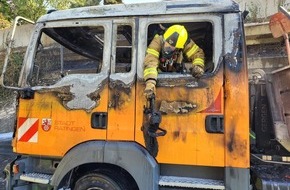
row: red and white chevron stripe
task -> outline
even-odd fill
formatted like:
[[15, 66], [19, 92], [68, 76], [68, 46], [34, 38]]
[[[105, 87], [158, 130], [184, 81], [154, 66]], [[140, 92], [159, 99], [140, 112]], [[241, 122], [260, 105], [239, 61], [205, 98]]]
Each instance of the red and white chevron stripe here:
[[38, 140], [38, 133], [39, 119], [37, 118], [24, 118], [20, 117], [19, 119], [18, 132], [18, 141], [27, 142], [37, 142]]

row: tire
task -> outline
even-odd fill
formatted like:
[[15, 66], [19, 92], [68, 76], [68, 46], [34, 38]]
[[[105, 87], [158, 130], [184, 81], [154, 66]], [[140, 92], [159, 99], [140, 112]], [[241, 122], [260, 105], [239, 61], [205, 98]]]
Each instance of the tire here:
[[76, 182], [74, 188], [74, 190], [125, 190], [126, 188], [123, 184], [107, 174], [97, 173], [89, 173], [79, 178]]

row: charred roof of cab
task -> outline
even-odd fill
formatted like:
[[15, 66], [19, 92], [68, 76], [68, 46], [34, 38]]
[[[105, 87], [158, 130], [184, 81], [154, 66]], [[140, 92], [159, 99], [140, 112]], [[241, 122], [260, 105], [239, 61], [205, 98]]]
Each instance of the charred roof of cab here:
[[37, 22], [44, 22], [57, 20], [78, 19], [90, 18], [103, 17], [131, 16], [162, 15], [167, 14], [190, 13], [198, 13], [213, 12], [211, 13], [220, 12], [239, 12], [239, 5], [232, 0], [197, 0], [193, 1], [185, 0], [178, 0], [173, 1], [169, 0], [164, 0], [166, 1], [161, 1], [146, 3], [124, 4], [104, 5], [85, 7], [56, 11], [54, 11], [41, 17]]

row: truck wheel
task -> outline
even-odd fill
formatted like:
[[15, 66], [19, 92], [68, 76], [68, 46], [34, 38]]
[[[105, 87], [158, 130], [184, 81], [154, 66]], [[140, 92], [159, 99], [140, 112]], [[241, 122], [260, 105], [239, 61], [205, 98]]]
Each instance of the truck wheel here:
[[127, 189], [122, 182], [117, 181], [113, 176], [114, 175], [110, 176], [108, 174], [96, 173], [90, 173], [83, 176], [76, 181], [74, 188], [74, 190], [123, 190]]

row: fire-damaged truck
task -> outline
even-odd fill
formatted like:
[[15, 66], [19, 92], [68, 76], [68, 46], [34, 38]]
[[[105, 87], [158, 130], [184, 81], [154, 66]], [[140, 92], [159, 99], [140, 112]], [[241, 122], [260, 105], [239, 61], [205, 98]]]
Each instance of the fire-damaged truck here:
[[[288, 189], [290, 156], [289, 117], [289, 84], [289, 66], [266, 75], [260, 70], [255, 73], [249, 86], [243, 16], [237, 3], [231, 0], [196, 0], [194, 1], [161, 1], [150, 3], [122, 4], [84, 7], [65, 10], [51, 11], [39, 18], [35, 25], [26, 52], [23, 56], [22, 67], [17, 85], [10, 84], [8, 71], [15, 63], [21, 53], [13, 47], [13, 31], [9, 43], [1, 78], [2, 86], [17, 92], [16, 120], [11, 145], [16, 156], [14, 160], [5, 167], [6, 190], [52, 189], [59, 190], [81, 190], [94, 189], [117, 190], [198, 189], [222, 189], [235, 190], [258, 189]], [[143, 65], [147, 47], [156, 34], [161, 34], [168, 26], [179, 24], [185, 26], [189, 36], [205, 53], [205, 72], [201, 78], [193, 78], [189, 69], [192, 63], [184, 57], [181, 72], [162, 72], [158, 74], [155, 96], [148, 99], [143, 95], [145, 84], [143, 76]], [[21, 20], [30, 21], [19, 16], [14, 27]], [[252, 92], [250, 86], [255, 90], [254, 97]]]

